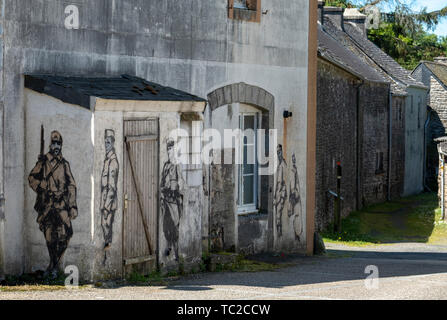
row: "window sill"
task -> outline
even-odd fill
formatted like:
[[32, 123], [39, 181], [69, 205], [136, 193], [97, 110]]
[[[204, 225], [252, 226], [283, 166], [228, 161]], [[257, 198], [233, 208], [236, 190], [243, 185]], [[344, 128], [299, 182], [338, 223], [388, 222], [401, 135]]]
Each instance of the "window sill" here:
[[259, 210], [257, 209], [238, 209], [238, 215], [242, 216], [247, 215], [259, 214]]
[[251, 213], [238, 214], [238, 219], [239, 217], [240, 221], [245, 221], [246, 219], [253, 220], [268, 220], [268, 214], [259, 210]]

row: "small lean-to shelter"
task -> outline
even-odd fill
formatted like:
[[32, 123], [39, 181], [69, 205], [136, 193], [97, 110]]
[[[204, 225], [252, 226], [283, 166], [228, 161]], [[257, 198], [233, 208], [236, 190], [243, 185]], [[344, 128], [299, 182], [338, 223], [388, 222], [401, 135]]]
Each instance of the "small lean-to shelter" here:
[[200, 135], [206, 100], [188, 93], [131, 76], [98, 78], [45, 75], [25, 75], [26, 177], [29, 183], [25, 196], [25, 219], [24, 234], [26, 246], [24, 272], [32, 272], [60, 267], [74, 266], [79, 270], [80, 278], [88, 280], [120, 277], [133, 272], [147, 273], [158, 267], [163, 270], [175, 268], [182, 264], [187, 268], [198, 264], [202, 255], [201, 226], [203, 192], [201, 166], [178, 163], [176, 143], [180, 143], [169, 136], [175, 129], [184, 128], [189, 134]]

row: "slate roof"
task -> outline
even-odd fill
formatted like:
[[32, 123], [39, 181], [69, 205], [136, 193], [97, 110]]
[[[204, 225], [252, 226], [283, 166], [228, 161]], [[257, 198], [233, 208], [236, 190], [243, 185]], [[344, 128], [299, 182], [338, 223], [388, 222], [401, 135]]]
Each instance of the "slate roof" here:
[[420, 63], [423, 63], [438, 79], [442, 82], [444, 86], [447, 86], [447, 65], [441, 63], [428, 61], [423, 61]]
[[86, 108], [90, 109], [90, 97], [96, 97], [105, 99], [120, 100], [136, 100], [169, 101], [177, 101], [206, 102], [206, 100], [189, 93], [148, 81], [144, 79], [128, 75], [123, 75], [119, 77], [80, 77], [47, 75], [31, 74], [25, 76], [25, 87], [44, 94], [50, 95], [67, 103], [76, 104]]
[[412, 78], [409, 71], [405, 69], [401, 66], [391, 57], [383, 51], [372, 42], [360, 32], [354, 24], [347, 22], [344, 25], [344, 30], [362, 50], [366, 54], [374, 61], [385, 71], [392, 77], [399, 82], [401, 82], [407, 86], [428, 89], [424, 84]]
[[391, 90], [393, 95], [398, 96], [407, 96], [406, 88], [403, 84], [398, 82], [381, 68], [368, 55], [362, 51], [351, 37], [339, 27], [338, 28], [336, 24], [331, 17], [325, 17], [324, 30], [332, 36], [342, 45], [349, 50], [362, 61], [363, 64], [367, 65], [371, 68], [375, 70], [380, 76], [391, 84]]
[[318, 27], [318, 51], [321, 57], [335, 64], [358, 77], [365, 80], [373, 82], [390, 83], [386, 79], [373, 69], [363, 62], [360, 58], [334, 38], [323, 30], [320, 24]]

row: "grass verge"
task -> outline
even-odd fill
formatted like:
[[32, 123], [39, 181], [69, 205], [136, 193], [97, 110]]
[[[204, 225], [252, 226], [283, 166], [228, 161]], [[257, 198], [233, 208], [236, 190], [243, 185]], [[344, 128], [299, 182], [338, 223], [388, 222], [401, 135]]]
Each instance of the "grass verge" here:
[[342, 233], [334, 233], [331, 225], [322, 235], [325, 242], [342, 244], [352, 246], [370, 246], [403, 242], [414, 242], [436, 244], [447, 244], [447, 224], [441, 221], [441, 211], [438, 207], [438, 200], [436, 193], [424, 193], [419, 195], [380, 204], [373, 205], [352, 213], [346, 218], [342, 220]]

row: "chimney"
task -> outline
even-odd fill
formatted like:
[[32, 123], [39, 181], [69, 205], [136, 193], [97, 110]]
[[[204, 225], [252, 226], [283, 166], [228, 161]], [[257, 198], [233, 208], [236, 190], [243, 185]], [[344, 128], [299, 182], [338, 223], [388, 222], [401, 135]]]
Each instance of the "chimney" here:
[[344, 21], [346, 22], [350, 22], [355, 25], [364, 36], [366, 36], [366, 20], [367, 16], [361, 13], [355, 8], [350, 8], [345, 10], [344, 15]]
[[324, 25], [324, 20], [330, 18], [335, 24], [339, 29], [344, 30], [344, 20], [343, 15], [344, 9], [339, 7], [335, 7], [325, 6], [323, 9], [323, 23]]
[[442, 57], [438, 57], [434, 58], [434, 61], [441, 64], [447, 65], [447, 57], [446, 57], [440, 56]]
[[318, 0], [318, 21], [322, 24], [323, 24], [324, 8], [324, 4], [326, 3], [322, 0]]

